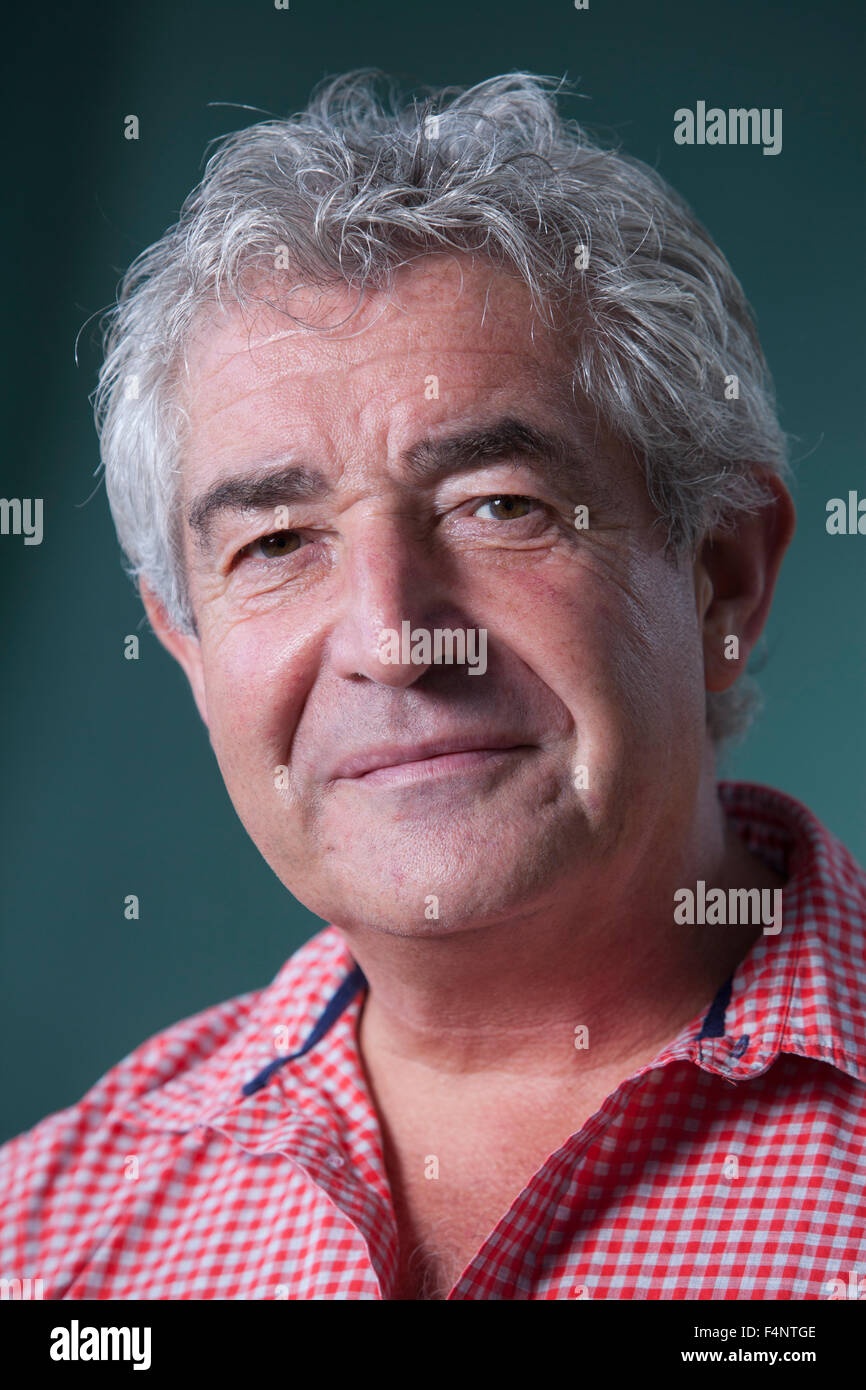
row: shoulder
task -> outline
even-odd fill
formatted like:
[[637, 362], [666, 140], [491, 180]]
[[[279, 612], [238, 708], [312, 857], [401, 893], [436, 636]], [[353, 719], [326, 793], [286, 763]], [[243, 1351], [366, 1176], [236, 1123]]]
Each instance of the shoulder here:
[[252, 1066], [273, 1055], [273, 1019], [291, 1019], [294, 1011], [304, 1012], [307, 996], [328, 964], [340, 956], [332, 927], [319, 932], [290, 957], [270, 984], [202, 1010], [153, 1035], [104, 1074], [75, 1104], [52, 1114], [0, 1147], [0, 1278], [59, 1277], [87, 1230], [109, 1223], [114, 1206], [129, 1183], [122, 1181], [129, 1159], [148, 1154], [152, 1168], [170, 1168], [174, 1151], [196, 1124], [197, 1112]]

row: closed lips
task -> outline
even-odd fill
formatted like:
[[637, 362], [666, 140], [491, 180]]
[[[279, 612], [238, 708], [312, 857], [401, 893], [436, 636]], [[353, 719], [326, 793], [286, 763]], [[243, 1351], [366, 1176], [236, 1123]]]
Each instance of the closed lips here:
[[510, 735], [499, 737], [485, 733], [471, 738], [453, 739], [409, 745], [384, 745], [372, 750], [365, 750], [346, 759], [332, 772], [332, 780], [359, 778], [370, 772], [384, 768], [464, 752], [490, 752], [510, 750], [528, 746], [525, 741]]

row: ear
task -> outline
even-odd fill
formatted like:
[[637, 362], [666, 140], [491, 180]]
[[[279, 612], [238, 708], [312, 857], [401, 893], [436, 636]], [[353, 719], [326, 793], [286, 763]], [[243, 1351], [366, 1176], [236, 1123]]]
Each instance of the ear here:
[[208, 726], [206, 694], [200, 643], [197, 637], [180, 632], [173, 625], [163, 605], [142, 578], [139, 582], [139, 589], [151, 626], [162, 644], [181, 666], [189, 681], [195, 701], [203, 722]]
[[707, 691], [723, 691], [731, 687], [746, 668], [747, 661], [762, 631], [769, 613], [780, 565], [795, 530], [796, 516], [790, 493], [779, 477], [762, 468], [760, 474], [773, 498], [756, 513], [739, 515], [730, 529], [722, 528], [708, 535], [702, 543], [694, 566], [696, 599], [703, 632], [705, 683]]

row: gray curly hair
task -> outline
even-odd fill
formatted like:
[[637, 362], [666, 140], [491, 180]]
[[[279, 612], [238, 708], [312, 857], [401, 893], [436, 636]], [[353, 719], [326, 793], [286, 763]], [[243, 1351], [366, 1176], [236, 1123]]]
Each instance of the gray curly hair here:
[[[248, 303], [274, 268], [277, 248], [300, 283], [386, 289], [396, 269], [428, 251], [463, 251], [480, 255], [523, 280], [546, 323], [580, 318], [572, 378], [616, 436], [643, 462], [649, 496], [666, 528], [669, 554], [694, 551], [705, 533], [770, 500], [756, 466], [786, 474], [786, 441], [776, 416], [773, 389], [746, 296], [722, 254], [686, 204], [652, 168], [618, 151], [604, 148], [557, 111], [557, 81], [520, 71], [402, 103], [393, 90], [381, 94], [381, 74], [364, 69], [319, 84], [305, 111], [284, 120], [266, 120], [223, 138], [173, 226], [131, 264], [105, 322], [105, 355], [94, 399], [108, 499], [131, 577], [144, 577], [179, 631], [196, 632], [183, 560], [182, 523], [175, 501], [186, 420], [179, 384], [190, 332], [207, 304]], [[728, 692], [707, 694], [707, 729], [716, 744], [744, 732], [757, 704], [755, 684], [745, 675]], [[736, 376], [739, 396], [724, 387]]]

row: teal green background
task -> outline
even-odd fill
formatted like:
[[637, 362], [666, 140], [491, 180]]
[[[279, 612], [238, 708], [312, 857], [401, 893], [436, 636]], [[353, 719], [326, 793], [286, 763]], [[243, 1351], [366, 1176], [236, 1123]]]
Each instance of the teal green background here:
[[[363, 65], [383, 68], [407, 83], [464, 84], [519, 67], [576, 80], [583, 95], [565, 109], [655, 166], [689, 199], [728, 256], [753, 303], [778, 392], [783, 427], [796, 436], [798, 531], [782, 573], [760, 676], [767, 710], [726, 771], [776, 786], [801, 799], [864, 860], [866, 856], [863, 619], [865, 537], [829, 537], [825, 529], [825, 503], [855, 487], [866, 496], [863, 441], [864, 273], [863, 26], [860, 1], [842, 4], [596, 0], [579, 13], [570, 1], [344, 5], [298, 0], [281, 12], [268, 0], [188, 0], [184, 3], [44, 5], [7, 23], [5, 191], [18, 207], [6, 243], [5, 424], [2, 495], [46, 499], [43, 545], [0, 536], [3, 602], [2, 1048], [2, 1138], [75, 1101], [103, 1072], [149, 1035], [200, 1008], [265, 983], [320, 922], [287, 895], [237, 821], [182, 675], [146, 627], [137, 595], [123, 575], [103, 488], [94, 478], [98, 459], [89, 403], [100, 355], [92, 317], [111, 302], [122, 269], [170, 223], [200, 172], [206, 142], [260, 117], [221, 103], [243, 103], [277, 115], [296, 110], [320, 77]], [[758, 147], [676, 147], [673, 112], [702, 98], [708, 105], [783, 108], [782, 154], [764, 157]], [[122, 906], [128, 893], [140, 895], [141, 920], [127, 923]], [[124, 636], [141, 634], [140, 661], [123, 659]], [[140, 141], [122, 137], [127, 113], [140, 116]]]

